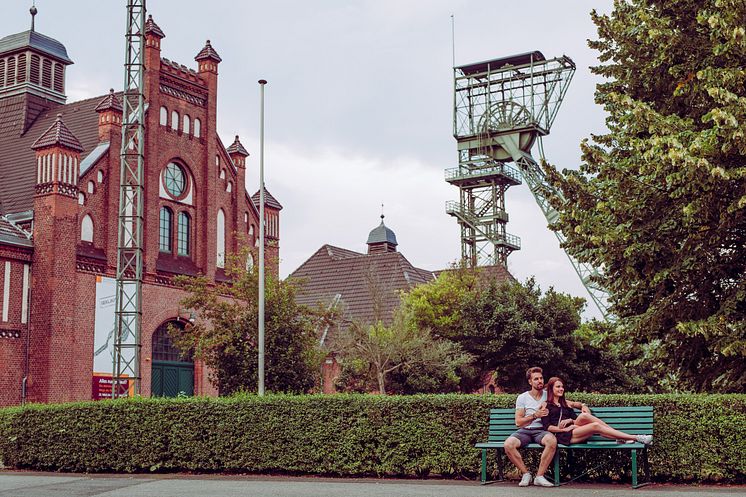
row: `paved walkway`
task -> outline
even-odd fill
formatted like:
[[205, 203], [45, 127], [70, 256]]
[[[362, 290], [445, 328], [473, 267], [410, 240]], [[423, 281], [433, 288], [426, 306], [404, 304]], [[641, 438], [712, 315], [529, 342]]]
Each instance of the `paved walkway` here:
[[0, 472], [0, 497], [236, 497], [240, 496], [263, 497], [321, 496], [328, 497], [494, 497], [551, 495], [555, 497], [587, 496], [600, 497], [646, 496], [661, 497], [746, 497], [746, 486], [721, 487], [713, 486], [652, 485], [637, 490], [621, 485], [574, 484], [557, 488], [517, 487], [515, 483], [481, 486], [475, 482], [444, 480], [400, 480], [308, 478], [253, 476], [195, 475], [63, 475], [51, 473], [19, 472]]

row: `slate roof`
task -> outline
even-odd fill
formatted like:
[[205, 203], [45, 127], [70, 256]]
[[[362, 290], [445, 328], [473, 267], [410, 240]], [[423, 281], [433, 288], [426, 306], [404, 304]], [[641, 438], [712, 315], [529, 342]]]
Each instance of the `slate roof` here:
[[[94, 109], [105, 95], [63, 105], [54, 104], [49, 108], [40, 108], [37, 115], [28, 117], [25, 103], [26, 95], [18, 95], [0, 99], [0, 214], [5, 214], [32, 210], [34, 189], [36, 177], [35, 154], [31, 147], [38, 138], [55, 123], [56, 115], [61, 114], [65, 125], [80, 143], [82, 149], [81, 158], [85, 158], [98, 144], [98, 115]], [[30, 123], [26, 123], [31, 117], [35, 119]]]
[[4, 216], [0, 215], [0, 242], [9, 243], [24, 246], [33, 246], [33, 242], [29, 237], [30, 234], [26, 232], [11, 222]]
[[196, 62], [197, 61], [205, 59], [209, 59], [213, 60], [217, 62], [221, 62], [222, 60], [221, 58], [211, 45], [210, 40], [207, 40], [205, 45], [195, 57]]
[[[280, 210], [284, 207], [277, 201], [265, 187], [265, 205], [275, 209]], [[253, 203], [258, 210], [260, 206], [260, 193], [258, 190], [251, 198]]]
[[380, 317], [386, 322], [391, 323], [394, 310], [399, 306], [399, 291], [407, 291], [416, 286], [434, 279], [435, 273], [415, 267], [399, 252], [378, 253], [369, 255], [333, 246], [327, 244], [323, 246], [289, 276], [289, 279], [300, 280], [303, 284], [296, 298], [299, 303], [314, 307], [318, 302], [327, 307], [339, 294], [347, 322], [355, 320], [365, 323], [372, 323], [376, 318], [376, 307], [380, 301]]
[[372, 230], [369, 234], [368, 241], [365, 243], [370, 244], [386, 242], [391, 244], [395, 246], [398, 245], [395, 234], [392, 230], [385, 225], [383, 220], [384, 216], [381, 214], [381, 221], [380, 225]]
[[52, 146], [58, 145], [80, 152], [84, 151], [79, 141], [63, 122], [61, 114], [58, 114], [53, 124], [32, 144], [31, 148], [35, 150]]
[[0, 39], [0, 53], [13, 52], [11, 51], [20, 50], [30, 47], [36, 50], [52, 57], [66, 64], [73, 64], [73, 62], [69, 57], [63, 44], [56, 40], [33, 30], [26, 31], [6, 36]]

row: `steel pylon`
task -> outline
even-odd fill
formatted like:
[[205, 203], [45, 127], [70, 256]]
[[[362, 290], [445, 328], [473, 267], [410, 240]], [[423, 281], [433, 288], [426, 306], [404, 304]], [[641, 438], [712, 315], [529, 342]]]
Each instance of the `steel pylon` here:
[[145, 0], [127, 0], [126, 44], [121, 155], [116, 286], [116, 304], [115, 315], [116, 325], [113, 372], [113, 397], [125, 395], [120, 388], [121, 384], [129, 381], [134, 394], [139, 394], [141, 390], [140, 355], [141, 343], [143, 249], [144, 139], [144, 97], [143, 90], [144, 66]]

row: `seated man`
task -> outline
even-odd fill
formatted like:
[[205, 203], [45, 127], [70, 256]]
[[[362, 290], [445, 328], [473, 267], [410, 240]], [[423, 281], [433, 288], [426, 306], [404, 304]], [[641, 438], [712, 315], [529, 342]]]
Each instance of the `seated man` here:
[[512, 463], [523, 473], [519, 486], [529, 486], [532, 481], [532, 476], [525, 464], [518, 449], [533, 442], [544, 446], [540, 461], [539, 467], [533, 480], [534, 485], [546, 487], [554, 486], [544, 475], [553, 457], [557, 444], [555, 436], [549, 432], [543, 429], [541, 418], [548, 415], [546, 404], [546, 394], [544, 387], [543, 370], [537, 366], [527, 369], [526, 376], [531, 389], [519, 395], [516, 400], [515, 424], [519, 429], [508, 437], [504, 444], [505, 453]]

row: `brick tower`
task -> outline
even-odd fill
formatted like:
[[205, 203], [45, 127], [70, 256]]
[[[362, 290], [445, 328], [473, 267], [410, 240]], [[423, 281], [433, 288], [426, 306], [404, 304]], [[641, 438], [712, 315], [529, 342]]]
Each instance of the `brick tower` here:
[[77, 185], [82, 147], [78, 139], [71, 133], [58, 113], [57, 120], [31, 145], [36, 154], [36, 183], [34, 199], [34, 243], [32, 287], [32, 310], [30, 348], [31, 361], [28, 397], [31, 402], [58, 402], [90, 397], [90, 382], [92, 337], [77, 333], [74, 310], [78, 304], [76, 296], [76, 242], [78, 238], [78, 220]]

